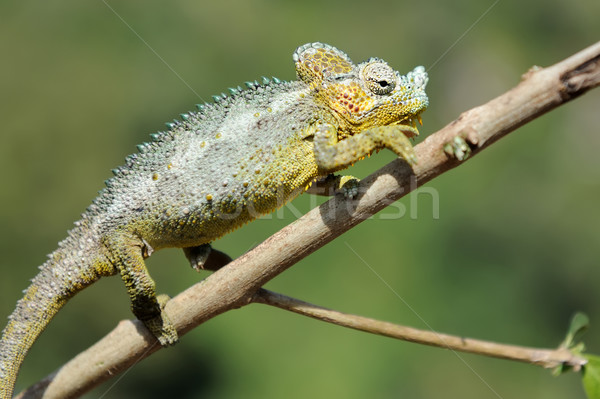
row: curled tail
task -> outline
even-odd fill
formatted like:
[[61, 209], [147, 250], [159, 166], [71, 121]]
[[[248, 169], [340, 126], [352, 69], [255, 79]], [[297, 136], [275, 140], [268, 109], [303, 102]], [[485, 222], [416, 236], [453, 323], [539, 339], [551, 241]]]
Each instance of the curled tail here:
[[[21, 365], [29, 349], [53, 317], [67, 301], [71, 297], [79, 291], [96, 281], [102, 276], [114, 274], [114, 268], [107, 262], [98, 246], [91, 247], [91, 241], [89, 236], [76, 234], [73, 230], [70, 235], [40, 268], [40, 272], [33, 278], [22, 299], [18, 301], [16, 308], [9, 317], [9, 321], [2, 333], [2, 337], [0, 341], [0, 399], [8, 399], [12, 398], [15, 382]], [[74, 238], [79, 235], [79, 239]]]

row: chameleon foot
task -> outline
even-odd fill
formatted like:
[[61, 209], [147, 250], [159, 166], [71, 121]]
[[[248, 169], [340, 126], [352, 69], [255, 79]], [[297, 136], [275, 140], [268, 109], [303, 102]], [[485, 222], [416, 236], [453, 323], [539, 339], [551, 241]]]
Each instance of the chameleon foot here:
[[359, 179], [352, 176], [342, 176], [340, 179], [340, 186], [339, 191], [343, 193], [344, 197], [347, 199], [354, 199], [359, 193]]
[[196, 271], [207, 270], [215, 271], [232, 261], [232, 258], [226, 254], [218, 250], [213, 249], [208, 243], [194, 247], [188, 247], [183, 249], [184, 253], [190, 264]]
[[178, 341], [178, 335], [174, 326], [166, 314], [163, 310], [170, 297], [164, 294], [157, 296], [157, 300], [160, 306], [161, 311], [160, 315], [157, 316], [148, 320], [143, 321], [144, 324], [157, 339], [162, 346], [170, 346], [176, 344]]
[[350, 175], [340, 175], [330, 174], [325, 177], [318, 179], [315, 183], [311, 185], [307, 191], [312, 194], [318, 195], [331, 196], [340, 193], [342, 193], [346, 199], [353, 199], [359, 194], [359, 179]]

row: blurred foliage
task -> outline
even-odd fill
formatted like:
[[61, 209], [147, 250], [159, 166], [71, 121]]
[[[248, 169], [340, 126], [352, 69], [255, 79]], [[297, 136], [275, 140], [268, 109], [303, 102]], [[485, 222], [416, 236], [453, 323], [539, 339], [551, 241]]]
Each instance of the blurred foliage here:
[[583, 382], [586, 393], [590, 399], [595, 399], [600, 398], [600, 357], [592, 355], [587, 357], [588, 363], [585, 367], [583, 373]]
[[[599, 1], [501, 1], [448, 52], [444, 53], [493, 4], [465, 1], [304, 1], [300, 2], [248, 1], [200, 2], [190, 0], [109, 2], [119, 17], [103, 2], [41, 2], [8, 0], [0, 3], [0, 118], [1, 122], [0, 169], [4, 170], [0, 192], [0, 319], [4, 320], [43, 260], [93, 198], [112, 169], [164, 123], [228, 88], [264, 75], [293, 80], [292, 52], [298, 45], [316, 40], [330, 43], [347, 52], [356, 62], [377, 55], [404, 73], [420, 63], [430, 68], [430, 108], [423, 116], [422, 137], [440, 128], [464, 111], [510, 89], [532, 65], [547, 66], [599, 40]], [[509, 343], [546, 347], [558, 346], [572, 313], [581, 309], [591, 317], [591, 329], [585, 340], [589, 353], [600, 353], [597, 323], [600, 319], [600, 248], [598, 244], [600, 181], [598, 114], [600, 94], [598, 89], [525, 126], [463, 166], [439, 178], [331, 243], [268, 284], [268, 288], [325, 306], [423, 328]], [[569, 374], [556, 378], [536, 367], [413, 345], [336, 327], [258, 305], [254, 305], [217, 317], [186, 336], [178, 346], [157, 353], [125, 374], [90, 393], [86, 398], [182, 398], [427, 397], [472, 398], [584, 398], [579, 375]], [[41, 378], [109, 331], [120, 318], [131, 318], [124, 287], [117, 276], [100, 282], [73, 299], [51, 324], [27, 357], [18, 384], [21, 388]], [[280, 213], [248, 225], [216, 243], [216, 247], [236, 257], [321, 201], [304, 195]], [[149, 263], [160, 292], [175, 294], [204, 277], [189, 268], [179, 250], [156, 253]], [[357, 165], [351, 173], [362, 177], [394, 158], [386, 151]], [[376, 271], [400, 296], [388, 289], [370, 268]]]

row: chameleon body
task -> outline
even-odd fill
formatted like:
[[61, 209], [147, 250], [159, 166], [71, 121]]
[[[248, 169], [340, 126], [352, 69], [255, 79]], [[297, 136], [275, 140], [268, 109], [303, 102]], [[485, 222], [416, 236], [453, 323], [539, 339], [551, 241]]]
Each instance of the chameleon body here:
[[319, 43], [300, 46], [294, 54], [298, 81], [284, 82], [274, 79], [247, 83], [248, 89], [230, 89], [231, 95], [215, 96], [215, 104], [198, 106], [199, 111], [182, 114], [181, 120], [169, 125], [168, 131], [155, 134], [152, 141], [138, 146], [139, 152], [126, 158], [126, 164], [116, 170], [98, 197], [42, 266], [9, 318], [0, 342], [0, 399], [11, 398], [18, 371], [26, 353], [53, 316], [69, 298], [101, 277], [120, 274], [130, 295], [133, 312], [164, 346], [177, 342], [177, 332], [162, 310], [164, 300], [155, 295], [155, 285], [144, 266], [144, 259], [156, 250], [169, 247], [183, 248], [193, 267], [202, 268], [210, 254], [210, 242], [246, 223], [277, 208], [307, 189], [318, 178], [350, 197], [356, 196], [357, 180], [351, 177], [327, 177], [380, 149], [388, 148], [411, 163], [416, 161], [409, 138], [417, 134], [416, 123], [429, 103], [424, 90], [428, 79], [422, 66], [403, 76], [376, 57], [355, 66], [346, 54], [331, 46]]

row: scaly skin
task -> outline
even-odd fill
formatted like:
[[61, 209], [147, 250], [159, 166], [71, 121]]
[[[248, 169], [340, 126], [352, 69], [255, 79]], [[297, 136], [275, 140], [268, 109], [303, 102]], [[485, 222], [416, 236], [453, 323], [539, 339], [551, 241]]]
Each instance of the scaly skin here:
[[[170, 247], [183, 248], [193, 267], [200, 268], [209, 264], [211, 242], [234, 229], [282, 205], [304, 191], [316, 180], [344, 168], [382, 148], [388, 148], [411, 163], [417, 161], [408, 138], [418, 134], [416, 124], [428, 104], [425, 88], [428, 76], [420, 66], [403, 77], [381, 60], [374, 58], [355, 66], [346, 54], [328, 45], [314, 43], [299, 47], [293, 55], [299, 81], [287, 82], [264, 79], [263, 84], [247, 82], [248, 90], [230, 89], [231, 96], [215, 96], [216, 105], [199, 105], [199, 111], [181, 115], [183, 120], [170, 124], [168, 131], [153, 135], [153, 141], [139, 146], [139, 153], [129, 156], [124, 166], [114, 170], [115, 177], [106, 182], [106, 187], [44, 264], [10, 317], [0, 342], [0, 399], [11, 398], [19, 368], [27, 351], [54, 315], [69, 298], [101, 277], [120, 273], [130, 295], [133, 312], [164, 346], [177, 342], [177, 332], [161, 309], [164, 301], [157, 299], [154, 284], [143, 262], [155, 250]], [[356, 179], [348, 177], [322, 179], [349, 197], [356, 195]], [[221, 262], [228, 257], [221, 253]]]

